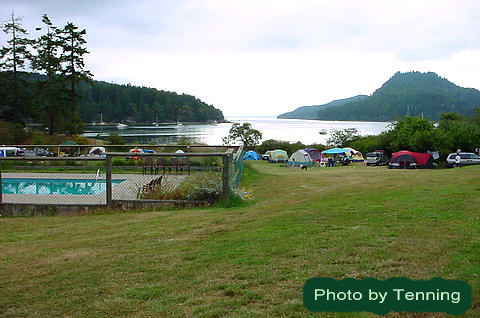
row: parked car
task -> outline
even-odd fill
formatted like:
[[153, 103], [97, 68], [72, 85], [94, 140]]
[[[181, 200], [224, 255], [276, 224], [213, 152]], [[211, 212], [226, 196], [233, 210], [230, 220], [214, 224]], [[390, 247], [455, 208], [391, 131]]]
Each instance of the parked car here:
[[[480, 164], [480, 156], [477, 155], [473, 153], [469, 153], [461, 152], [460, 155], [460, 166], [471, 165], [476, 165]], [[448, 155], [446, 162], [446, 168], [450, 168], [454, 167], [455, 163], [455, 158], [457, 154], [458, 153], [452, 153]]]
[[261, 159], [264, 160], [269, 160], [270, 158], [270, 151], [266, 151], [265, 154], [263, 154]]
[[41, 148], [35, 148], [34, 152], [35, 151], [37, 155], [37, 156], [41, 156], [54, 157], [55, 155], [55, 154], [47, 149]]
[[374, 165], [378, 166], [387, 164], [389, 160], [388, 157], [383, 150], [376, 150], [372, 152], [370, 152], [366, 154], [367, 166]]
[[18, 153], [19, 156], [28, 157], [33, 157], [35, 156], [35, 152], [33, 150], [29, 150], [25, 148], [21, 148], [19, 152]]

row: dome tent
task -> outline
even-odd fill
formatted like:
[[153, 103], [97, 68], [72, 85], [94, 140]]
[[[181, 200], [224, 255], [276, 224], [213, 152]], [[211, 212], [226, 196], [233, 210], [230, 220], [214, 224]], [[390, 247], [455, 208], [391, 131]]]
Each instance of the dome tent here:
[[313, 162], [322, 162], [325, 158], [325, 157], [320, 150], [313, 148], [306, 148], [305, 150], [310, 156]]
[[95, 146], [97, 147], [92, 147], [89, 151], [88, 156], [104, 156], [106, 149], [103, 147]]
[[346, 147], [342, 149], [348, 150], [351, 151], [346, 153], [347, 157], [352, 161], [358, 162], [362, 162], [364, 161], [364, 157], [363, 157], [362, 153], [354, 149], [349, 147]]
[[424, 168], [430, 169], [434, 168], [433, 164], [432, 155], [430, 154], [412, 152], [407, 150], [403, 150], [392, 154], [392, 157], [389, 164], [389, 169], [396, 169], [400, 168], [409, 169], [426, 169]]
[[288, 155], [286, 151], [278, 149], [277, 149], [270, 152], [270, 157], [269, 162], [272, 163], [284, 163], [288, 161]]
[[245, 155], [244, 155], [242, 159], [245, 160], [260, 160], [261, 158], [255, 151], [251, 150], [249, 151], [247, 151]]
[[289, 159], [288, 164], [290, 165], [303, 166], [308, 165], [312, 165], [313, 163], [312, 159], [308, 153], [304, 150], [299, 150], [294, 153], [293, 153]]

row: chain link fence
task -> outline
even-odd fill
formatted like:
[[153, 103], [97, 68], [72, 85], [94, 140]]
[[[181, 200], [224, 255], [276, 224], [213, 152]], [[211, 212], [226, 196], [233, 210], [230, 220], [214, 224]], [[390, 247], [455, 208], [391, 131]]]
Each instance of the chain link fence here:
[[[0, 157], [1, 204], [75, 205], [79, 206], [92, 205], [114, 206], [118, 202], [158, 202], [210, 204], [230, 194], [231, 190], [237, 185], [241, 177], [241, 148], [233, 148], [174, 146], [178, 152], [158, 152], [153, 148], [162, 151], [172, 146], [149, 146], [149, 151], [131, 151], [135, 149], [146, 149], [136, 147], [127, 152], [106, 152], [90, 153], [90, 156], [52, 157]], [[131, 146], [115, 146], [109, 150], [124, 151]]]

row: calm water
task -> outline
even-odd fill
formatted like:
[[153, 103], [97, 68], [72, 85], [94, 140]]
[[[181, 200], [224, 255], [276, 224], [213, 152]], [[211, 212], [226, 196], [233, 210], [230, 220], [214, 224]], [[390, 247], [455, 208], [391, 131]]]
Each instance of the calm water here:
[[[306, 144], [321, 143], [325, 144], [330, 135], [332, 129], [338, 129], [355, 128], [363, 135], [371, 135], [378, 134], [385, 130], [390, 123], [388, 122], [370, 122], [336, 121], [303, 120], [291, 119], [281, 119], [261, 117], [229, 117], [228, 120], [232, 122], [250, 122], [254, 128], [260, 130], [263, 135], [263, 140], [272, 139], [282, 140], [292, 142], [300, 141]], [[232, 123], [221, 123], [215, 124], [184, 124], [179, 126], [175, 124], [152, 126], [130, 125], [124, 129], [118, 129], [114, 126], [86, 126], [84, 136], [96, 138], [106, 138], [112, 131], [123, 137], [128, 142], [137, 143], [149, 143], [160, 144], [177, 143], [181, 137], [187, 138], [193, 142], [200, 142], [212, 145], [218, 145], [222, 144], [222, 138], [228, 135]], [[319, 135], [320, 129], [327, 129], [327, 135]]]

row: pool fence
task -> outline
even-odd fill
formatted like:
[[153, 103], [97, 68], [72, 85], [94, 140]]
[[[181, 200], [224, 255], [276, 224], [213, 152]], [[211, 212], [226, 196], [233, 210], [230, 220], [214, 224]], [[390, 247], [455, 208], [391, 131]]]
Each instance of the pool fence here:
[[[134, 149], [142, 149], [149, 148], [149, 152], [124, 151], [131, 145], [116, 145], [106, 148], [104, 153], [87, 155], [80, 153], [51, 157], [44, 156], [0, 157], [0, 216], [17, 215], [58, 214], [82, 213], [93, 209], [118, 208], [126, 210], [134, 208], [154, 208], [161, 205], [192, 206], [213, 204], [218, 200], [229, 196], [239, 184], [242, 171], [242, 146], [195, 146], [173, 145], [135, 145]], [[36, 145], [30, 148], [30, 153], [35, 152], [32, 148], [45, 149], [61, 149], [60, 145]], [[85, 149], [93, 149], [91, 145], [81, 147]], [[173, 148], [178, 152], [164, 152]], [[20, 147], [28, 149], [29, 145]]]

